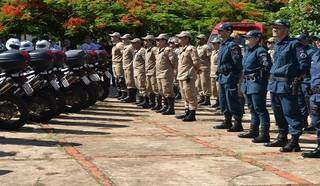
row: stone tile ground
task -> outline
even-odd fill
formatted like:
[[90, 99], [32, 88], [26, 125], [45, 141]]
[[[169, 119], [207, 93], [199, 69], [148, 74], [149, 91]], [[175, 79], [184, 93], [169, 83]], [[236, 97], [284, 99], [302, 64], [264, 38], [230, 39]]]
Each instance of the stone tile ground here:
[[[213, 130], [212, 126], [217, 124], [224, 118], [213, 114], [209, 108], [199, 108], [198, 122], [184, 123], [171, 116], [163, 116], [148, 110], [137, 109], [135, 105], [121, 103], [115, 99], [111, 98], [77, 114], [66, 114], [54, 119], [47, 124], [29, 124], [17, 132], [8, 132], [2, 131], [0, 135], [0, 185], [10, 186], [15, 185], [76, 185], [91, 186], [98, 185], [141, 186], [176, 185], [180, 186], [189, 185], [203, 186], [221, 185], [320, 185], [320, 161], [316, 159], [303, 159], [299, 153], [281, 154], [278, 148], [266, 148], [259, 144], [254, 144], [245, 139], [239, 139], [236, 133], [229, 133], [219, 130]], [[314, 134], [304, 134], [302, 142], [303, 151], [316, 147]], [[248, 128], [249, 116], [248, 113], [245, 117], [245, 128]], [[177, 103], [177, 112], [182, 112], [182, 103]], [[271, 136], [275, 137], [276, 134], [274, 130]]]

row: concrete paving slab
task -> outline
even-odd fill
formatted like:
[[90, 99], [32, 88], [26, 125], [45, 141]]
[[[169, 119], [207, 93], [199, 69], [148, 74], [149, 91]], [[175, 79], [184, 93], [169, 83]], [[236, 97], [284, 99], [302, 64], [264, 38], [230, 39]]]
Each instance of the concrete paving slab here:
[[11, 186], [15, 185], [24, 186], [65, 186], [65, 185], [72, 186], [77, 186], [81, 185], [88, 186], [94, 186], [99, 185], [96, 180], [89, 176], [87, 172], [81, 168], [81, 166], [71, 159], [60, 159], [58, 160], [40, 160], [36, 161], [32, 160], [28, 161], [6, 161], [4, 162], [0, 161], [0, 178], [2, 186]]
[[257, 178], [262, 181], [264, 185], [273, 184], [291, 184], [292, 182], [286, 180], [252, 165], [244, 163], [234, 158], [222, 156], [220, 157], [206, 157], [191, 158], [144, 158], [142, 159], [138, 158], [128, 159], [124, 158], [108, 159], [95, 159], [94, 161], [101, 169], [103, 171], [110, 176], [112, 180], [116, 185], [127, 186], [156, 185], [164, 185], [162, 186], [177, 185], [181, 186], [198, 185], [211, 186], [216, 185], [220, 186], [225, 185], [252, 185], [258, 183]]
[[[76, 138], [70, 139], [75, 142], [83, 144], [82, 146], [77, 147], [81, 152], [87, 156], [92, 157], [99, 157], [103, 156], [110, 157], [125, 157], [148, 156], [155, 156], [178, 155], [184, 155], [211, 154], [216, 156], [220, 154], [210, 149], [207, 149], [201, 146], [190, 141], [188, 141], [181, 137], [152, 136], [147, 137], [120, 137], [108, 138], [98, 137]], [[96, 148], [99, 147], [99, 150]]]

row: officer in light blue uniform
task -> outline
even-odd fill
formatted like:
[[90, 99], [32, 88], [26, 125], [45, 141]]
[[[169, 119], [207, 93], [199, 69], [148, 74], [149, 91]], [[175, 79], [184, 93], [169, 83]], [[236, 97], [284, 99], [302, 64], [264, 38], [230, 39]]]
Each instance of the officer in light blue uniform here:
[[320, 34], [316, 36], [316, 44], [318, 49], [317, 49], [316, 53], [312, 56], [311, 65], [311, 84], [312, 94], [310, 97], [310, 103], [311, 113], [310, 111], [311, 119], [311, 125], [317, 129], [317, 144], [318, 144], [317, 148], [312, 151], [308, 151], [303, 153], [302, 156], [306, 158], [320, 158]]
[[[217, 79], [219, 83], [220, 87], [219, 92], [220, 104], [222, 111], [224, 115], [224, 122], [218, 126], [214, 126], [215, 129], [228, 129], [228, 132], [238, 132], [243, 131], [242, 122], [243, 110], [241, 109], [241, 105], [239, 101], [238, 89], [238, 85], [242, 72], [242, 59], [241, 48], [233, 40], [230, 36], [233, 32], [233, 28], [232, 24], [228, 23], [224, 23], [220, 25], [218, 31], [219, 35], [223, 40], [221, 43], [217, 59], [218, 66], [217, 67]], [[234, 118], [234, 123], [232, 126], [232, 115]]]
[[[260, 45], [261, 40], [262, 36], [262, 32], [258, 30], [253, 30], [249, 32], [245, 36], [248, 48], [245, 55], [242, 63], [243, 67], [243, 77], [242, 90], [245, 95], [247, 102], [249, 108], [251, 113], [251, 123], [249, 132], [239, 134], [239, 138], [253, 138], [253, 143], [262, 143], [269, 142], [270, 138], [269, 133], [270, 123], [270, 119], [269, 114], [266, 108], [266, 99], [268, 80], [269, 74], [272, 64], [271, 58], [266, 49]], [[261, 129], [259, 133], [259, 127], [261, 124]]]
[[85, 51], [90, 50], [98, 50], [96, 45], [92, 42], [92, 40], [90, 36], [86, 36], [84, 41], [86, 42], [80, 46], [80, 49]]
[[[310, 70], [308, 70], [304, 77], [304, 78], [301, 85], [301, 90], [299, 90], [299, 106], [301, 113], [303, 117], [303, 127], [305, 128], [304, 131], [315, 131], [316, 129], [312, 126], [308, 126], [308, 119], [310, 107], [309, 104], [309, 100], [311, 92], [310, 82], [311, 78], [310, 74]], [[315, 47], [311, 46], [309, 42], [310, 40], [309, 34], [305, 33], [301, 33], [303, 34], [300, 34], [296, 37], [299, 41], [305, 48], [305, 49], [307, 52], [308, 56], [310, 59], [317, 50]]]
[[[302, 133], [303, 123], [301, 113], [299, 109], [298, 96], [299, 89], [304, 76], [310, 68], [310, 61], [303, 45], [297, 40], [289, 37], [289, 32], [290, 24], [287, 20], [279, 19], [273, 23], [273, 34], [277, 39], [279, 41], [275, 44], [274, 63], [271, 69], [270, 74], [268, 89], [271, 93], [271, 97], [272, 107], [279, 133], [275, 141], [264, 144], [269, 147], [283, 147], [279, 150], [282, 152], [289, 152], [300, 151], [299, 138]], [[291, 139], [288, 143], [287, 136], [289, 132], [291, 135]]]

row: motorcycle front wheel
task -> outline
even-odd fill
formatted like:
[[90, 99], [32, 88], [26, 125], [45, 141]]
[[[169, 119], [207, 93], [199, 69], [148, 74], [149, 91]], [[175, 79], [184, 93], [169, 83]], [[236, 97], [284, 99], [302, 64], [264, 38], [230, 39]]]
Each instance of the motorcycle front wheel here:
[[21, 128], [25, 125], [29, 118], [28, 110], [26, 105], [24, 101], [21, 98], [13, 96], [3, 96], [5, 97], [0, 97], [0, 129], [5, 130], [17, 130]]
[[47, 122], [57, 115], [59, 111], [58, 105], [55, 97], [52, 93], [48, 92], [41, 92], [29, 98], [27, 103], [28, 105], [29, 113], [30, 117], [30, 121], [37, 122]]

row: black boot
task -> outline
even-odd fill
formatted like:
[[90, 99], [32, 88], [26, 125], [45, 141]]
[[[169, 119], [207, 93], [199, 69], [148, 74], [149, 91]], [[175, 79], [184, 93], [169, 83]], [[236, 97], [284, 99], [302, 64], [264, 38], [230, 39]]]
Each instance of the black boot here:
[[274, 141], [264, 144], [264, 146], [269, 147], [284, 147], [288, 142], [287, 136], [288, 135], [284, 134], [279, 133], [277, 137]]
[[120, 99], [120, 98], [122, 95], [122, 91], [119, 89], [118, 88], [116, 98], [119, 99]]
[[168, 109], [165, 111], [161, 113], [164, 115], [174, 115], [175, 113], [174, 105], [175, 99], [174, 97], [169, 97], [167, 98], [168, 102]]
[[305, 158], [320, 158], [320, 145], [318, 145], [318, 147], [312, 151], [308, 151], [303, 153], [302, 156]]
[[205, 96], [204, 99], [204, 101], [199, 104], [202, 106], [207, 106], [211, 105], [210, 100], [210, 96]]
[[123, 90], [121, 92], [121, 97], [117, 98], [120, 100], [122, 100], [126, 98], [127, 96], [127, 91]]
[[227, 116], [225, 116], [225, 119], [222, 124], [215, 126], [212, 127], [215, 129], [230, 129], [232, 126], [232, 122], [231, 117]]
[[200, 103], [204, 102], [205, 98], [205, 96], [201, 95], [200, 96], [200, 100], [199, 98], [198, 104], [202, 104]]
[[161, 109], [156, 111], [157, 113], [161, 113], [167, 110], [168, 108], [168, 99], [164, 97], [163, 101], [163, 105]]
[[312, 126], [308, 126], [303, 130], [306, 132], [312, 132], [316, 131], [316, 128]]
[[137, 100], [135, 104], [138, 106], [142, 106], [140, 105], [144, 104], [145, 100], [144, 96], [139, 95]]
[[239, 134], [238, 137], [243, 138], [257, 138], [255, 137], [259, 136], [259, 125], [257, 125], [251, 124], [250, 127], [249, 132]]
[[196, 111], [194, 110], [190, 110], [187, 116], [182, 119], [182, 121], [187, 122], [196, 121]]
[[162, 96], [158, 94], [157, 96], [156, 94], [156, 105], [150, 110], [160, 110], [162, 107]]
[[181, 99], [181, 94], [179, 90], [179, 86], [175, 86], [173, 87], [175, 96], [175, 100], [177, 100]]
[[231, 132], [242, 132], [243, 130], [242, 121], [242, 117], [238, 116], [234, 117], [235, 120], [233, 126], [229, 129], [226, 131]]
[[128, 103], [134, 103], [136, 100], [136, 89], [132, 88], [133, 89], [128, 89], [128, 95], [124, 100], [123, 98], [123, 102]]
[[285, 146], [280, 149], [280, 152], [300, 152], [301, 150], [300, 146], [299, 145], [299, 137], [292, 137], [290, 141]]
[[149, 96], [149, 100], [150, 108], [152, 108], [156, 105], [155, 98], [156, 97], [154, 93], [150, 93]]
[[181, 115], [175, 116], [175, 118], [180, 119], [182, 119], [186, 117], [189, 113], [189, 109], [187, 109], [189, 108], [185, 109], [185, 113]]
[[142, 102], [139, 106], [145, 109], [147, 109], [151, 108], [150, 104], [149, 103], [149, 97], [148, 96], [144, 96], [144, 99], [143, 104]]
[[304, 117], [302, 122], [303, 122], [302, 124], [303, 126], [302, 125], [303, 129], [308, 127], [308, 117]]
[[269, 126], [267, 127], [261, 126], [261, 129], [259, 133], [259, 136], [253, 139], [252, 142], [255, 143], [266, 143], [270, 142], [269, 127]]

